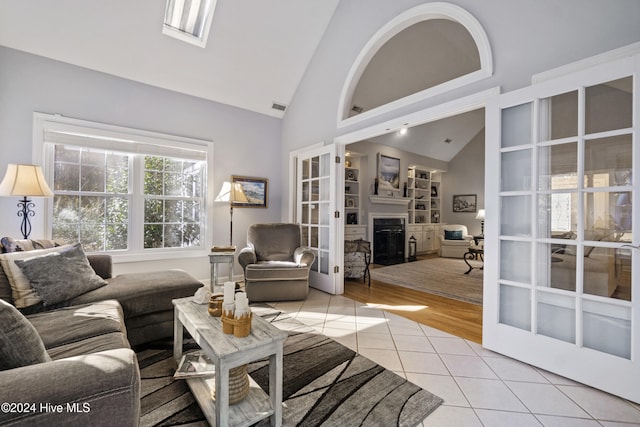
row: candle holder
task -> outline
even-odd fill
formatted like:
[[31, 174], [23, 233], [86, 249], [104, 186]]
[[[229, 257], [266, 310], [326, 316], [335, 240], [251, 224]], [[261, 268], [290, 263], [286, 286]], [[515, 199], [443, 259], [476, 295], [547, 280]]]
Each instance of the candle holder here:
[[247, 337], [250, 333], [252, 321], [252, 311], [238, 318], [235, 318], [232, 313], [231, 316], [227, 316], [227, 312], [223, 312], [223, 314], [221, 318], [223, 326], [223, 332], [226, 334], [232, 334], [238, 338]]
[[223, 294], [217, 293], [218, 294], [213, 294], [210, 298], [208, 306], [208, 311], [211, 316], [215, 317], [219, 317], [222, 315], [223, 299]]

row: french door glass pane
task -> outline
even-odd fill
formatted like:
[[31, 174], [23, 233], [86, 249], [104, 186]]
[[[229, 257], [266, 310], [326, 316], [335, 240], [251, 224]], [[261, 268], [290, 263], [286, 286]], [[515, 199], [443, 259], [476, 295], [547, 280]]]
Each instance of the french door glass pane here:
[[530, 103], [512, 107], [502, 110], [502, 117], [501, 144], [502, 148], [530, 144], [532, 141], [531, 123], [532, 119], [532, 107]]
[[584, 274], [583, 272], [584, 293], [594, 295], [629, 301], [631, 300], [631, 276], [632, 272], [631, 255], [631, 249], [627, 248], [609, 248], [589, 246], [585, 246], [584, 251]]
[[574, 343], [576, 342], [575, 298], [542, 292], [538, 292], [537, 315], [537, 333], [567, 342]]
[[578, 132], [578, 91], [574, 91], [557, 95], [545, 100], [541, 103], [542, 107], [549, 107], [548, 116], [554, 118], [551, 122], [550, 131], [548, 138], [552, 140], [577, 136]]
[[500, 250], [500, 265], [501, 263], [500, 279], [513, 281], [531, 285], [531, 268], [530, 263], [532, 254], [531, 251], [531, 244], [527, 242], [502, 240]]
[[577, 172], [577, 142], [561, 144], [540, 147], [538, 150], [538, 161], [539, 165], [538, 170], [539, 190], [546, 190], [576, 189], [578, 185]]
[[547, 288], [560, 289], [568, 291], [575, 292], [576, 288], [576, 260], [575, 246], [569, 245], [546, 243], [538, 243], [537, 287], [542, 288]]
[[578, 203], [579, 197], [577, 192], [557, 192], [559, 193], [541, 194], [538, 197], [538, 237], [543, 238], [570, 239], [576, 239], [578, 231]]
[[632, 162], [632, 138], [630, 134], [615, 136], [590, 140], [585, 141], [585, 187], [607, 187], [617, 185], [630, 185]]
[[611, 81], [586, 88], [585, 93], [585, 133], [589, 134], [594, 133], [620, 129], [630, 128], [632, 126], [633, 108], [633, 81], [632, 77], [626, 77], [615, 81]]
[[589, 348], [601, 351], [628, 359], [631, 357], [631, 309], [628, 307], [614, 306], [609, 304], [593, 301], [584, 301], [583, 314], [583, 346]]
[[500, 225], [501, 229], [501, 234], [515, 236], [531, 236], [531, 196], [502, 196], [501, 215], [502, 220]]
[[584, 235], [586, 240], [597, 241], [620, 242], [631, 242], [632, 222], [632, 199], [631, 192], [603, 192], [585, 193], [584, 219], [585, 227]]
[[531, 330], [531, 298], [529, 289], [500, 284], [500, 301], [499, 322], [511, 326], [529, 331]]
[[502, 191], [517, 191], [530, 190], [532, 181], [531, 150], [528, 149], [502, 153], [501, 166], [502, 164], [501, 175]]

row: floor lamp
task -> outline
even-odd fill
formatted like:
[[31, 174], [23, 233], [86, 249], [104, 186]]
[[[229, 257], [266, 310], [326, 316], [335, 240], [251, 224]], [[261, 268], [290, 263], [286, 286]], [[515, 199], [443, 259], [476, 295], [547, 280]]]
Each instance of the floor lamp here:
[[230, 241], [229, 245], [233, 248], [233, 209], [234, 203], [244, 203], [249, 202], [244, 192], [240, 183], [234, 183], [227, 181], [225, 181], [219, 193], [215, 199], [215, 202], [228, 202], [230, 206]]
[[4, 178], [0, 185], [0, 196], [23, 196], [17, 205], [20, 209], [17, 215], [22, 217], [21, 231], [24, 239], [28, 239], [32, 229], [30, 219], [36, 212], [32, 209], [35, 205], [29, 197], [52, 197], [53, 193], [46, 182], [40, 166], [19, 164], [9, 164]]

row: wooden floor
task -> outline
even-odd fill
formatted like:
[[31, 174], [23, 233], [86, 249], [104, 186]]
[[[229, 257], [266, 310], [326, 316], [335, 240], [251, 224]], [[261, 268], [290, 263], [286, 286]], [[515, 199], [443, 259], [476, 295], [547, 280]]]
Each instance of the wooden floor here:
[[385, 310], [404, 317], [449, 333], [482, 344], [482, 306], [468, 303], [422, 292], [415, 290], [372, 280], [370, 289], [362, 280], [345, 280], [345, 296], [360, 302], [383, 305]]

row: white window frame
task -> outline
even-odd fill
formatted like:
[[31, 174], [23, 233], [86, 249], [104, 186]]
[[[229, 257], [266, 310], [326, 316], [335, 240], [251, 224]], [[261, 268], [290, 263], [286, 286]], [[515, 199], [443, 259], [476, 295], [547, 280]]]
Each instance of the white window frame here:
[[[144, 199], [134, 197], [130, 207], [129, 238], [129, 250], [108, 252], [116, 262], [132, 262], [167, 259], [200, 257], [206, 255], [211, 244], [210, 232], [212, 225], [213, 200], [214, 200], [212, 179], [213, 175], [213, 143], [214, 142], [130, 128], [42, 113], [34, 113], [33, 120], [32, 158], [34, 163], [42, 165], [45, 176], [49, 182], [53, 182], [53, 168], [49, 167], [53, 163], [46, 150], [45, 131], [53, 131], [77, 133], [88, 133], [104, 140], [113, 140], [113, 146], [102, 146], [101, 149], [117, 149], [117, 144], [130, 143], [142, 145], [151, 150], [147, 154], [171, 157], [171, 155], [178, 157], [180, 152], [197, 151], [206, 154], [206, 170], [203, 180], [204, 211], [201, 220], [201, 245], [197, 247], [143, 249]], [[44, 229], [47, 237], [51, 238], [53, 225], [53, 204], [45, 198], [45, 209], [48, 213], [44, 220]], [[143, 178], [134, 172], [130, 185], [141, 189]]]

